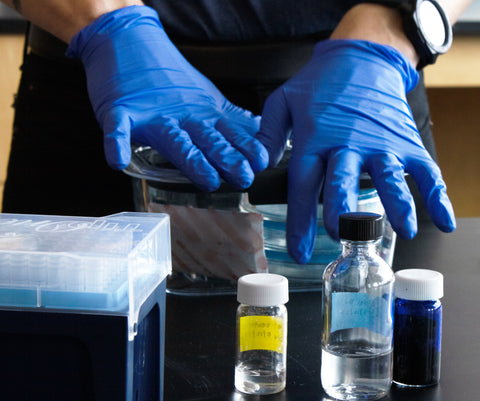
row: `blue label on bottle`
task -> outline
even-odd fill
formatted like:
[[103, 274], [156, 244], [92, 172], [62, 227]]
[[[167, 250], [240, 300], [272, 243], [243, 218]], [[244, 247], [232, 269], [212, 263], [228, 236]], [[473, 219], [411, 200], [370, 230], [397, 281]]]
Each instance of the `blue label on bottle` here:
[[358, 328], [364, 328], [385, 336], [391, 336], [393, 332], [393, 307], [392, 298], [387, 295], [384, 297], [374, 296], [366, 293], [348, 292], [334, 292], [332, 295], [332, 307], [331, 332], [347, 329]]

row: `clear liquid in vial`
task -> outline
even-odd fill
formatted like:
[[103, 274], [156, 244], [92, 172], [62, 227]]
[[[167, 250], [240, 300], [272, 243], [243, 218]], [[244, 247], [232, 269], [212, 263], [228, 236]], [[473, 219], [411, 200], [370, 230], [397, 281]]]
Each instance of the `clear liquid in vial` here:
[[249, 394], [272, 394], [280, 392], [285, 388], [286, 376], [286, 370], [283, 364], [283, 358], [281, 354], [275, 352], [262, 350], [243, 351], [235, 367], [235, 387], [238, 391]]
[[382, 353], [366, 352], [359, 353], [348, 349], [342, 349], [331, 352], [323, 348], [322, 351], [322, 364], [321, 371], [322, 385], [326, 393], [332, 397], [342, 400], [375, 400], [384, 397], [387, 393], [391, 385], [392, 351]]

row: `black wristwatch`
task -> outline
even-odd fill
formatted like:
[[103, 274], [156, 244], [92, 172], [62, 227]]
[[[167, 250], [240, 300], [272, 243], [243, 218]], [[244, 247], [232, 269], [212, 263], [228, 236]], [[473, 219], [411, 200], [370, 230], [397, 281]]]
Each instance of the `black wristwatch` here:
[[419, 62], [416, 69], [421, 69], [427, 65], [435, 63], [437, 55], [446, 53], [450, 48], [452, 41], [452, 28], [444, 10], [439, 2], [435, 0], [372, 0], [364, 3], [374, 3], [396, 8], [400, 11], [403, 21], [403, 27], [406, 35], [413, 45], [419, 57]]

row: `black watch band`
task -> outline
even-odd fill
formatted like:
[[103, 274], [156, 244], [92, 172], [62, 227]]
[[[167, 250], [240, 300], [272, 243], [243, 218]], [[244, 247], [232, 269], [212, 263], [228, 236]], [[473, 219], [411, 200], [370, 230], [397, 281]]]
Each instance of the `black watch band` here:
[[451, 46], [453, 34], [451, 26], [447, 16], [440, 3], [436, 0], [368, 0], [361, 3], [373, 3], [395, 8], [399, 11], [402, 17], [404, 32], [414, 47], [419, 58], [417, 69], [421, 69], [427, 65], [435, 63], [439, 54], [443, 54], [447, 52]]

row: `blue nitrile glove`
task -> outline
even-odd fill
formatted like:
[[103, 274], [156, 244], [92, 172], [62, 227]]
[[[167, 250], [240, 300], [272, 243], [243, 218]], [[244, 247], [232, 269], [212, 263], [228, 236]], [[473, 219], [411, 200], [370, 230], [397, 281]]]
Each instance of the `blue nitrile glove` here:
[[71, 41], [67, 55], [80, 58], [86, 71], [89, 96], [97, 119], [104, 132], [104, 145], [106, 158], [110, 166], [116, 169], [123, 169], [129, 164], [131, 155], [131, 141], [140, 145], [148, 145], [155, 149], [173, 164], [203, 190], [215, 190], [220, 186], [220, 176], [237, 188], [247, 188], [253, 181], [254, 173], [264, 169], [268, 163], [268, 152], [254, 137], [259, 128], [260, 118], [230, 103], [210, 81], [189, 64], [168, 38], [155, 11], [147, 6], [130, 6], [104, 15], [80, 31]]
[[408, 60], [393, 48], [365, 41], [345, 40], [327, 40], [316, 45], [312, 59], [306, 66], [268, 98], [264, 108], [260, 132], [257, 137], [268, 149], [272, 167], [278, 162], [283, 153], [288, 136], [292, 133], [292, 153], [288, 169], [288, 196], [287, 241], [290, 255], [301, 264], [310, 260], [316, 229], [316, 208], [323, 185], [324, 223], [329, 234], [338, 239], [338, 218], [341, 213], [356, 210], [360, 172], [368, 172], [372, 178], [393, 228], [401, 237], [412, 238], [418, 232], [414, 201], [404, 178], [405, 171], [412, 175], [418, 186], [432, 219], [441, 230], [448, 232], [455, 229], [455, 220], [452, 206], [446, 194], [446, 187], [438, 167], [424, 148], [406, 99], [406, 93], [415, 87], [418, 81], [418, 73]]

